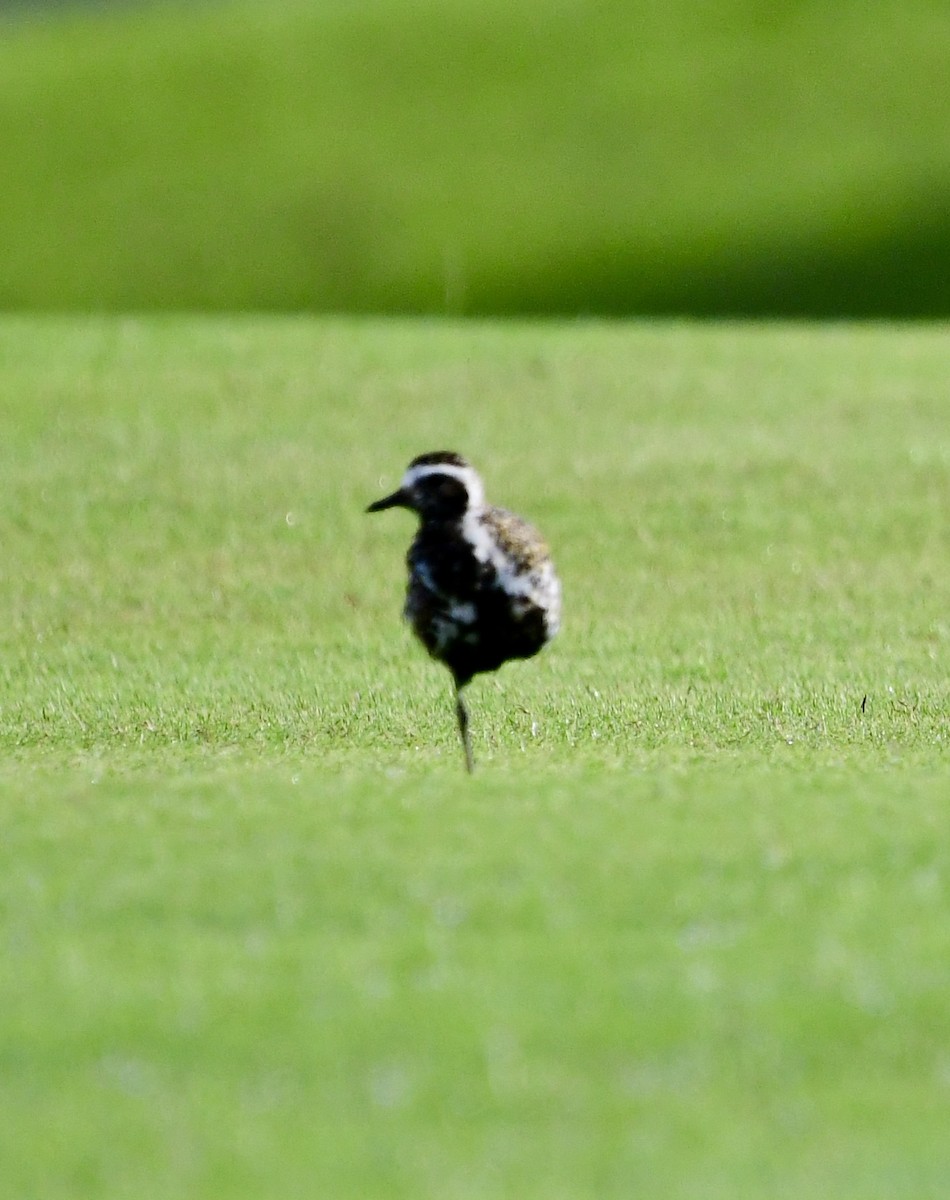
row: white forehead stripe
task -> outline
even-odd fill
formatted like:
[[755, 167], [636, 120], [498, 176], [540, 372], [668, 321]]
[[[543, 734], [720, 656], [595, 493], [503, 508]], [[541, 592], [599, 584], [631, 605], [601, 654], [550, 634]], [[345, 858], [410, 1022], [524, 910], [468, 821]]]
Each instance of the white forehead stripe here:
[[409, 490], [419, 479], [432, 475], [445, 475], [459, 480], [466, 488], [470, 507], [481, 507], [484, 503], [484, 489], [481, 479], [475, 470], [469, 466], [459, 466], [448, 463], [433, 463], [429, 464], [420, 464], [407, 470], [402, 480], [401, 487]]

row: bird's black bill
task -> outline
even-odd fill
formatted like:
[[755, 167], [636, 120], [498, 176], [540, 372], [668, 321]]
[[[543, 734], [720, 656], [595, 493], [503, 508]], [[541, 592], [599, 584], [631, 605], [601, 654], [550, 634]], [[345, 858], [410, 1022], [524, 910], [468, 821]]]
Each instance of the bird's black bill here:
[[369, 505], [365, 511], [368, 513], [372, 513], [399, 506], [407, 506], [407, 495], [403, 489], [400, 489], [390, 495], [379, 500]]

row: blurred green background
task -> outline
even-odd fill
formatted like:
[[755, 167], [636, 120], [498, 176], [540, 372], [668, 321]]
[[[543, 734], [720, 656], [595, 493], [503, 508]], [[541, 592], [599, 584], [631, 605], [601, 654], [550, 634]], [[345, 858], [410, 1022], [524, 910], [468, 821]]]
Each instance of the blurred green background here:
[[210, 0], [204, 4], [6, 5], [0, 11], [0, 231], [0, 308], [45, 310], [288, 310], [476, 314], [662, 314], [944, 317], [950, 313], [950, 9], [945, 0], [664, 0]]

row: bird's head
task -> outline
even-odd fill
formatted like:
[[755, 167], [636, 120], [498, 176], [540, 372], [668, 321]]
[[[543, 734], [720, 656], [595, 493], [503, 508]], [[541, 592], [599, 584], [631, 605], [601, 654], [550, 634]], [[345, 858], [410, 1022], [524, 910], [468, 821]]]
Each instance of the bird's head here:
[[414, 510], [423, 521], [459, 521], [470, 508], [480, 507], [485, 501], [481, 479], [465, 459], [456, 453], [441, 451], [424, 454], [412, 460], [396, 492], [369, 505], [366, 512], [375, 512], [398, 506]]

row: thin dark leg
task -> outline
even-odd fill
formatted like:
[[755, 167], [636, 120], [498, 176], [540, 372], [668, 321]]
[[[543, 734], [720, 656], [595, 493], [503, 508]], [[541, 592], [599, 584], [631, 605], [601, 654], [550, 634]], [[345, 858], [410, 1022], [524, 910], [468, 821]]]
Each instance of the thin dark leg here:
[[456, 678], [455, 682], [456, 694], [456, 710], [459, 729], [465, 754], [466, 766], [468, 773], [474, 773], [474, 762], [469, 731], [469, 720], [467, 711], [460, 691], [462, 686]]

